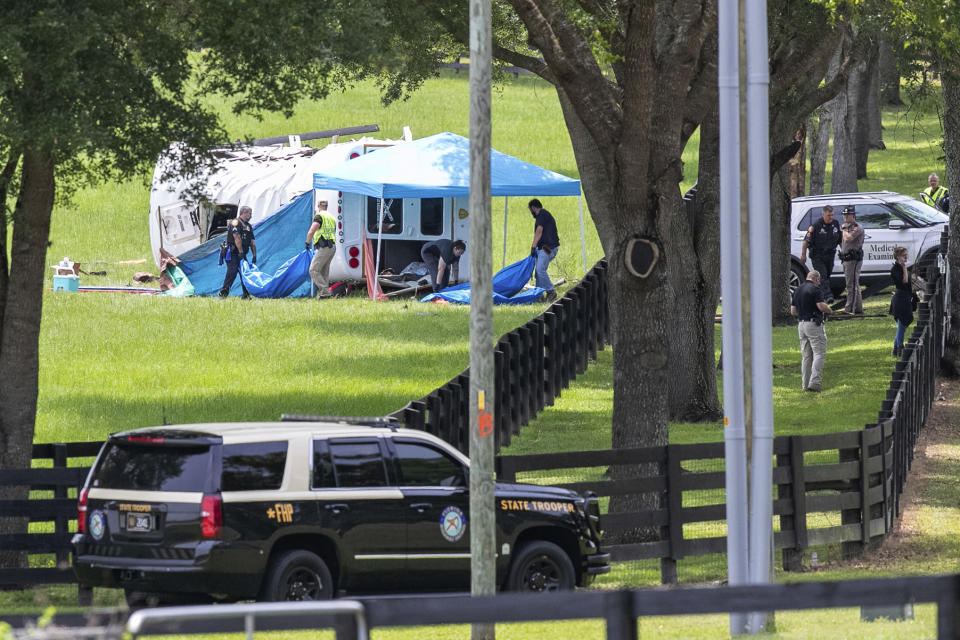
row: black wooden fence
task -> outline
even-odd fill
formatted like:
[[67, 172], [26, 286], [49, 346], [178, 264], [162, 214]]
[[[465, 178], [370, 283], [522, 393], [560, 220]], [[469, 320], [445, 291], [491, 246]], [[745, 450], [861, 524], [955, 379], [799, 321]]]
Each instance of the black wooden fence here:
[[[609, 341], [609, 317], [607, 305], [606, 261], [601, 259], [579, 283], [540, 315], [501, 337], [495, 350], [495, 451], [510, 444], [511, 438], [546, 406], [552, 406], [554, 401], [576, 376], [584, 372], [588, 364]], [[469, 368], [420, 400], [412, 401], [392, 415], [408, 427], [424, 430], [441, 438], [466, 453], [469, 445]]]
[[[378, 628], [480, 623], [597, 619], [605, 622], [603, 634], [609, 640], [637, 640], [639, 632], [639, 617], [817, 609], [843, 607], [901, 607], [908, 604], [936, 603], [936, 638], [943, 640], [960, 640], [960, 575], [947, 575], [711, 588], [688, 588], [621, 591], [596, 590], [539, 594], [505, 594], [489, 597], [471, 597], [464, 595], [445, 595], [410, 597], [358, 598], [367, 630]], [[210, 617], [186, 620], [173, 609], [159, 609], [142, 612], [135, 637], [194, 634], [239, 633], [246, 630], [269, 631], [334, 628], [337, 640], [359, 637], [353, 614], [336, 614], [294, 609], [281, 616], [258, 618], [247, 627], [242, 607], [249, 611], [250, 606], [218, 605], [214, 608], [202, 607]], [[106, 631], [97, 638], [121, 638], [127, 612], [116, 610], [54, 615], [50, 624], [57, 628], [98, 627]], [[36, 615], [1, 616], [0, 619], [18, 630], [36, 622]], [[856, 628], [840, 626], [841, 630], [856, 633]]]
[[[926, 285], [925, 300], [919, 305], [917, 322], [895, 367], [877, 421], [860, 430], [812, 436], [780, 436], [775, 438], [773, 480], [776, 491], [773, 508], [779, 526], [774, 536], [775, 547], [782, 550], [784, 569], [799, 570], [804, 551], [816, 545], [841, 544], [844, 557], [855, 556], [868, 546], [880, 542], [892, 529], [918, 437], [934, 399], [935, 377], [942, 353], [946, 296], [945, 279], [936, 272]], [[607, 540], [620, 540], [625, 532], [642, 529], [647, 542], [606, 545], [615, 561], [660, 558], [663, 583], [677, 582], [677, 562], [684, 557], [726, 553], [724, 446], [723, 442], [644, 448], [496, 457], [498, 480], [536, 482], [548, 471], [553, 485], [558, 477], [588, 476], [604, 478], [559, 485], [611, 498], [609, 510], [601, 520]], [[655, 465], [659, 472], [651, 477], [618, 477], [616, 469]]]
[[[75, 583], [76, 579], [70, 563], [71, 539], [77, 516], [77, 490], [82, 484], [89, 468], [85, 466], [70, 466], [70, 459], [96, 457], [102, 442], [78, 442], [74, 443], [34, 444], [32, 455], [40, 468], [0, 470], [0, 486], [30, 487], [30, 498], [0, 501], [0, 518], [28, 518], [30, 525], [28, 533], [12, 534], [0, 534], [0, 549], [25, 552], [32, 560], [30, 568], [17, 569], [0, 568], [0, 587], [42, 584]], [[89, 603], [90, 594], [89, 590], [80, 590], [79, 597], [81, 604]]]

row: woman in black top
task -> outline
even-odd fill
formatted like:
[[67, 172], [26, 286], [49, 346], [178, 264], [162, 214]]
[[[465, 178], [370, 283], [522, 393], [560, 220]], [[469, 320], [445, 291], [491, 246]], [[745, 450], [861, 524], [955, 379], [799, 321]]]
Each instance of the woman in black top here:
[[906, 329], [913, 321], [912, 290], [906, 265], [908, 254], [906, 247], [899, 246], [894, 249], [894, 255], [895, 261], [890, 270], [891, 278], [896, 289], [891, 303], [890, 312], [897, 321], [897, 330], [894, 341], [893, 355], [899, 357], [902, 350]]

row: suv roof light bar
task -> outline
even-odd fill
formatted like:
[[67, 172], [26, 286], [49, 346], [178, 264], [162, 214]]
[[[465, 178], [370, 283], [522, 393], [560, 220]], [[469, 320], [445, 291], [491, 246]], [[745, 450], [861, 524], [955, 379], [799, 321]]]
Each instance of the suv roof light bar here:
[[396, 417], [390, 416], [360, 417], [333, 416], [302, 414], [282, 414], [280, 418], [281, 422], [328, 422], [349, 425], [388, 428], [396, 431], [400, 424]]

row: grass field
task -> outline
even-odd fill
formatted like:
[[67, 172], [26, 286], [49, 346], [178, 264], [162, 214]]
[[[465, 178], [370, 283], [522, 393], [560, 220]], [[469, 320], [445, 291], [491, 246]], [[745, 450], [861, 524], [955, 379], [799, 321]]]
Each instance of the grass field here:
[[[425, 306], [409, 299], [377, 304], [358, 297], [321, 304], [308, 300], [171, 299], [107, 294], [68, 295], [44, 293], [37, 442], [95, 440], [117, 430], [157, 424], [231, 420], [270, 420], [283, 413], [378, 414], [394, 410], [461, 372], [468, 362], [468, 308]], [[799, 357], [795, 328], [774, 329], [774, 389], [777, 433], [818, 433], [854, 429], [874, 420], [893, 362], [888, 352], [894, 328], [880, 299], [867, 304], [867, 313], [882, 316], [828, 324], [829, 352], [822, 394], [803, 394], [799, 389]], [[134, 271], [153, 269], [146, 230], [149, 172], [140, 180], [82, 190], [54, 210], [49, 265], [67, 254], [87, 269], [107, 270], [106, 278], [84, 278], [84, 284], [127, 284]], [[399, 138], [401, 126], [410, 125], [416, 138], [447, 130], [467, 136], [468, 77], [445, 72], [404, 102], [383, 108], [372, 85], [366, 83], [320, 104], [302, 105], [293, 118], [237, 118], [223, 106], [230, 138], [276, 135], [377, 122], [384, 136]], [[554, 91], [545, 83], [527, 75], [496, 88], [493, 102], [494, 148], [575, 178], [578, 173]], [[508, 452], [521, 453], [609, 447], [612, 357], [608, 348], [556, 404], [525, 429]], [[940, 169], [939, 130], [934, 117], [915, 123], [908, 112], [885, 112], [887, 152], [872, 152], [868, 179], [860, 182], [861, 190], [920, 191], [930, 170]], [[550, 268], [554, 278], [576, 279], [581, 273], [576, 199], [555, 197], [544, 202], [556, 216], [564, 250]], [[726, 637], [726, 616], [642, 621], [644, 637]], [[70, 606], [74, 592], [66, 587], [19, 594], [0, 594], [0, 610], [35, 610], [48, 604]], [[522, 198], [513, 198], [509, 207], [508, 262], [525, 254], [533, 228]], [[859, 630], [846, 637], [930, 637], [933, 613], [920, 607], [916, 624], [870, 625], [870, 636]], [[804, 637], [826, 627], [837, 613], [778, 615], [781, 637]], [[722, 440], [720, 424], [678, 424], [671, 427], [672, 443]], [[605, 583], [609, 586], [653, 584], [660, 578], [655, 564], [618, 569]], [[501, 307], [494, 313], [498, 335], [542, 312], [543, 304], [524, 308]], [[722, 576], [723, 565], [714, 558], [680, 568], [685, 580], [712, 580]], [[548, 627], [553, 637], [596, 637], [603, 623], [583, 622]], [[503, 224], [503, 199], [493, 200], [494, 265], [499, 266]], [[378, 633], [377, 637], [464, 637], [462, 627], [442, 631]], [[500, 637], [532, 638], [544, 636], [544, 625], [509, 625]], [[588, 261], [591, 265], [602, 253], [584, 201]], [[695, 182], [696, 144], [685, 155], [684, 189]], [[956, 554], [924, 569], [955, 570]], [[115, 604], [116, 592], [98, 592], [97, 604]], [[861, 574], [846, 566], [830, 575], [843, 578]], [[116, 261], [146, 259], [143, 265], [117, 265]], [[296, 634], [274, 634], [265, 637], [302, 637]], [[909, 572], [907, 565], [891, 571]]]

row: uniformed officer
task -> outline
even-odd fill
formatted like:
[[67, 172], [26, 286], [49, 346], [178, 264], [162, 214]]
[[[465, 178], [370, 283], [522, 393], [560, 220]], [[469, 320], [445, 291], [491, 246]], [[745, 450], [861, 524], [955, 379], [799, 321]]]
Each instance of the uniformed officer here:
[[529, 201], [528, 208], [535, 221], [535, 230], [530, 254], [536, 259], [535, 274], [535, 284], [546, 291], [546, 302], [552, 302], [557, 296], [547, 272], [548, 267], [551, 261], [556, 258], [560, 244], [556, 224], [552, 214], [542, 207], [542, 203], [536, 198]]
[[790, 309], [791, 315], [799, 317], [798, 331], [802, 355], [802, 390], [813, 392], [821, 392], [822, 372], [825, 360], [827, 342], [824, 327], [824, 315], [831, 312], [830, 307], [825, 303], [820, 285], [821, 276], [817, 270], [812, 270], [807, 275], [806, 281], [795, 290]]
[[863, 314], [862, 297], [859, 281], [863, 258], [863, 249], [864, 231], [862, 226], [858, 224], [855, 218], [855, 206], [849, 205], [842, 210], [844, 223], [841, 227], [843, 237], [839, 256], [842, 261], [846, 285], [846, 303], [844, 311], [850, 314]]
[[328, 205], [327, 201], [322, 200], [317, 203], [317, 210], [307, 234], [305, 244], [306, 250], [313, 248], [315, 252], [309, 268], [309, 273], [312, 281], [317, 289], [316, 298], [323, 299], [331, 297], [329, 282], [329, 269], [336, 250], [335, 238], [336, 220], [327, 211]]
[[459, 281], [459, 261], [466, 248], [465, 243], [461, 240], [450, 241], [447, 238], [425, 243], [421, 249], [421, 258], [426, 265], [431, 278], [434, 293], [448, 286], [452, 267], [454, 281]]
[[[227, 297], [235, 279], [240, 271], [241, 261], [245, 259], [248, 252], [252, 250], [253, 263], [257, 263], [257, 252], [253, 228], [249, 221], [252, 216], [252, 209], [248, 206], [240, 206], [237, 218], [228, 222], [227, 240], [230, 251], [230, 258], [227, 262], [227, 270], [223, 284], [219, 293], [219, 297]], [[250, 296], [241, 277], [242, 299], [248, 299]]]
[[800, 260], [802, 264], [806, 262], [807, 249], [810, 248], [812, 268], [822, 274], [820, 286], [823, 292], [823, 297], [827, 304], [833, 303], [834, 299], [830, 285], [830, 275], [832, 271], [837, 250], [842, 241], [842, 231], [840, 225], [834, 218], [833, 206], [825, 205], [822, 210], [822, 217], [809, 227], [802, 244]]
[[949, 198], [948, 189], [939, 185], [939, 176], [935, 173], [931, 173], [928, 178], [928, 182], [929, 186], [921, 192], [921, 199], [927, 204], [937, 208], [945, 212], [949, 212]]

